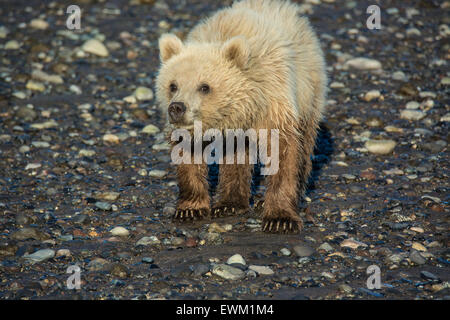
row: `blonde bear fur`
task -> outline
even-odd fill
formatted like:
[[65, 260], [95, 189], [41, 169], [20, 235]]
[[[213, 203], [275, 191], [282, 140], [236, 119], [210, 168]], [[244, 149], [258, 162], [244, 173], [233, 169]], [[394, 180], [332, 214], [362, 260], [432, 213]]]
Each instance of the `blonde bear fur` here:
[[[191, 129], [195, 120], [202, 121], [203, 131], [209, 128], [226, 129], [278, 129], [280, 133], [279, 146], [279, 169], [277, 175], [267, 176], [265, 201], [262, 207], [263, 232], [296, 232], [302, 228], [302, 222], [297, 212], [298, 197], [303, 195], [311, 168], [310, 157], [313, 151], [317, 130], [324, 108], [327, 81], [323, 54], [316, 36], [305, 17], [300, 16], [298, 6], [288, 1], [268, 0], [243, 0], [219, 11], [199, 24], [189, 33], [184, 43], [174, 34], [163, 34], [159, 41], [161, 66], [156, 85], [157, 100], [167, 115], [170, 103], [183, 102], [186, 111], [176, 123], [169, 124], [169, 128], [182, 128]], [[175, 219], [184, 220], [249, 211], [250, 186], [252, 174], [252, 165], [224, 164], [220, 166], [217, 202], [211, 211], [208, 189], [206, 164], [181, 164], [176, 168], [180, 192]]]

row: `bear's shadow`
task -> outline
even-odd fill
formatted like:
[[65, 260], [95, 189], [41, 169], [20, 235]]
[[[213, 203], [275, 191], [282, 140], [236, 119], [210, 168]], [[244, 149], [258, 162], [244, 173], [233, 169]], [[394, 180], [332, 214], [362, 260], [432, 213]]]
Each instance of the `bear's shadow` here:
[[[334, 149], [334, 145], [330, 130], [328, 128], [324, 122], [321, 122], [319, 128], [314, 150], [314, 154], [312, 156], [312, 171], [309, 178], [307, 186], [306, 195], [309, 195], [315, 188], [315, 184], [319, 177], [322, 169], [329, 162]], [[258, 188], [263, 185], [264, 178], [261, 174], [261, 163], [259, 162], [255, 164], [251, 187], [251, 197], [250, 202], [253, 206], [254, 199], [258, 192]], [[215, 194], [218, 185], [219, 165], [217, 164], [212, 164], [208, 166], [208, 180], [210, 188], [210, 192], [211, 196]]]

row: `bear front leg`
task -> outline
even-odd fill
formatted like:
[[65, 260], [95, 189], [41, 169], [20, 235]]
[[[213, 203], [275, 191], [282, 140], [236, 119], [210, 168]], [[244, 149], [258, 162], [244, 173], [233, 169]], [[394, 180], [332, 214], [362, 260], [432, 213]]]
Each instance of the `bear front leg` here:
[[[298, 132], [280, 134], [279, 141], [279, 170], [274, 174], [266, 177], [267, 187], [264, 203], [262, 205], [262, 230], [266, 232], [273, 232], [296, 233], [300, 231], [303, 225], [302, 221], [297, 212], [297, 208], [299, 189], [303, 192], [304, 188], [304, 178], [309, 174], [308, 167], [309, 154], [300, 148], [300, 142]], [[301, 176], [299, 180], [299, 172]]]
[[219, 169], [218, 200], [212, 210], [212, 217], [219, 217], [229, 215], [245, 213], [249, 211], [250, 188], [252, 176], [252, 171], [253, 165], [245, 164], [223, 164], [219, 165]]
[[174, 220], [182, 221], [193, 220], [199, 220], [210, 214], [210, 203], [207, 178], [208, 169], [206, 164], [180, 164], [177, 168], [177, 175], [179, 190], [179, 198], [176, 211], [173, 217]]

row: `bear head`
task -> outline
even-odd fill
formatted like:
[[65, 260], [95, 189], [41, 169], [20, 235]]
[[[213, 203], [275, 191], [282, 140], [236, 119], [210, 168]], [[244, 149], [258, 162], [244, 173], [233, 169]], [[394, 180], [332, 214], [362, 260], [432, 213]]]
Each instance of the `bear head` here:
[[250, 57], [250, 48], [246, 39], [240, 35], [223, 42], [199, 42], [191, 41], [184, 43], [174, 34], [163, 34], [159, 40], [161, 67], [156, 80], [156, 96], [163, 113], [167, 115], [167, 120], [176, 128], [192, 129], [194, 121], [201, 121], [203, 129], [216, 128], [222, 130], [226, 128], [243, 128], [249, 126], [250, 117], [248, 115], [252, 89], [245, 71], [249, 69]]

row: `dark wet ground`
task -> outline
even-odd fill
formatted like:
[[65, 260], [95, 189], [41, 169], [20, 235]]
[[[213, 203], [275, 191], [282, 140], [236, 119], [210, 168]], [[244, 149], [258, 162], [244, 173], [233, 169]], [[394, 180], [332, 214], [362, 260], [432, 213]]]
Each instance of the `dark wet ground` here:
[[[365, 26], [367, 1], [318, 1], [303, 6], [320, 36], [329, 69], [330, 89], [326, 115], [314, 158], [314, 172], [306, 198], [300, 210], [307, 224], [300, 235], [274, 235], [261, 233], [258, 217], [252, 214], [187, 225], [174, 225], [170, 218], [177, 195], [174, 170], [164, 144], [161, 133], [143, 133], [150, 123], [162, 129], [162, 122], [152, 99], [132, 101], [136, 87], [153, 88], [158, 65], [157, 39], [162, 32], [171, 31], [181, 36], [210, 12], [231, 2], [173, 1], [85, 1], [76, 2], [82, 8], [81, 31], [67, 31], [65, 24], [67, 7], [73, 1], [4, 1], [0, 9], [0, 271], [0, 298], [5, 299], [81, 298], [86, 299], [274, 298], [280, 299], [447, 299], [449, 295], [449, 159], [448, 146], [449, 97], [449, 1], [383, 1], [381, 8], [381, 30], [368, 30]], [[228, 280], [213, 273], [214, 265], [223, 264], [234, 254], [241, 254], [246, 262], [243, 279]], [[384, 155], [368, 153], [365, 142], [379, 139], [395, 141], [395, 149]], [[90, 38], [96, 38], [108, 47], [108, 55], [103, 57], [83, 52], [80, 48]], [[75, 264], [81, 267], [81, 290], [66, 289], [67, 268]], [[366, 268], [376, 264], [381, 270], [381, 290], [368, 290]], [[348, 61], [358, 56], [378, 60], [382, 65], [375, 70], [356, 70]], [[51, 249], [43, 261], [32, 263], [28, 255], [43, 249]], [[271, 276], [247, 270], [250, 265], [267, 266], [274, 272]], [[109, 232], [120, 225], [128, 230], [128, 236], [114, 236]], [[33, 70], [40, 70], [61, 78], [32, 76]], [[144, 244], [137, 245], [142, 237], [152, 237]], [[49, 23], [32, 22], [36, 17]]]

